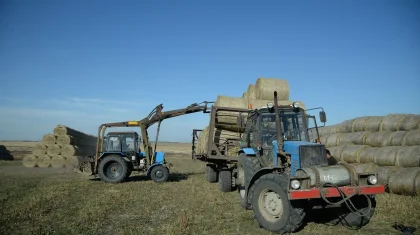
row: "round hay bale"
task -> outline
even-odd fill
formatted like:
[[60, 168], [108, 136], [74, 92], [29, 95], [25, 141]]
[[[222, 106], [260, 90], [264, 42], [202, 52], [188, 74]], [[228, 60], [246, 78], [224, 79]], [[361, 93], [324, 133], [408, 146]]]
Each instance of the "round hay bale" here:
[[370, 118], [370, 116], [367, 116], [363, 117], [359, 117], [355, 118], [355, 119], [352, 126], [352, 132], [361, 132], [366, 130], [366, 126], [367, 122]]
[[32, 153], [36, 156], [41, 156], [47, 153], [47, 145], [46, 147], [45, 143], [41, 142], [38, 142], [34, 145]]
[[250, 84], [248, 87], [246, 94], [246, 99], [248, 103], [250, 99], [251, 100], [257, 99], [255, 92], [255, 86], [254, 84]]
[[255, 84], [255, 89], [254, 87], [255, 94], [257, 99], [268, 100], [273, 100], [274, 98], [274, 91], [277, 91], [277, 94], [278, 100], [289, 100], [289, 96], [290, 90], [289, 84], [287, 80], [278, 79], [270, 78], [258, 78]]
[[364, 145], [366, 139], [371, 133], [372, 132], [365, 131], [363, 132], [359, 132], [343, 133], [338, 140], [337, 144], [344, 143], [352, 143], [356, 145]]
[[57, 137], [57, 141], [56, 141], [59, 146], [70, 145], [74, 145], [78, 144], [72, 136], [66, 135], [61, 135]]
[[370, 148], [369, 146], [365, 145], [349, 145], [345, 147], [341, 155], [342, 156], [342, 160], [348, 163], [358, 163], [359, 155], [362, 150], [366, 148]]
[[407, 167], [419, 167], [420, 165], [420, 146], [418, 145], [416, 146], [412, 146], [402, 147], [397, 151], [396, 166]]
[[45, 134], [42, 139], [41, 141], [47, 146], [51, 146], [56, 144], [56, 136], [52, 134]]
[[384, 139], [383, 146], [403, 146], [404, 139], [407, 133], [407, 131], [396, 131], [392, 132]]
[[384, 117], [382, 116], [370, 116], [370, 118], [366, 121], [365, 126], [365, 131], [367, 131], [376, 132], [380, 130], [380, 127]]
[[420, 167], [414, 167], [410, 168], [402, 168], [394, 172], [394, 174], [390, 175], [389, 180], [389, 190], [391, 193], [405, 195], [416, 195], [418, 191], [418, 187], [416, 190], [416, 186], [415, 184], [418, 177], [420, 173]]
[[63, 145], [65, 146], [61, 147], [61, 155], [65, 157], [76, 156], [80, 156], [91, 155], [95, 154], [96, 150], [93, 148], [87, 148], [78, 146], [70, 145]]
[[206, 126], [200, 133], [197, 140], [197, 154], [206, 154], [207, 152], [207, 147], [209, 131], [209, 126]]
[[406, 114], [391, 114], [384, 116], [383, 120], [381, 124], [380, 130], [384, 131], [388, 130], [389, 131], [399, 131], [400, 129], [399, 130], [400, 125], [408, 115]]
[[327, 137], [326, 143], [326, 147], [333, 147], [338, 145], [338, 141], [343, 133], [335, 133], [337, 134], [332, 134]]
[[420, 129], [416, 129], [416, 130], [407, 131], [407, 132], [403, 139], [402, 144], [404, 146], [409, 146], [420, 145]]
[[78, 168], [80, 166], [81, 158], [82, 157], [74, 156], [68, 156], [70, 157], [66, 157], [64, 161], [65, 168], [71, 169]]
[[374, 147], [370, 147], [372, 148], [366, 148], [362, 150], [359, 154], [359, 158], [358, 162], [363, 163], [375, 163], [375, 158], [377, 151], [378, 148]]
[[349, 164], [353, 167], [354, 167], [357, 173], [366, 173], [370, 172], [376, 168], [377, 166], [376, 164], [372, 163], [365, 164], [359, 163], [351, 163], [353, 164]]
[[42, 156], [38, 156], [37, 166], [41, 168], [47, 168], [51, 166], [51, 157], [46, 154]]
[[410, 114], [406, 116], [404, 120], [400, 123], [399, 130], [406, 131], [411, 131], [417, 129], [418, 129], [418, 125], [420, 124], [420, 115], [418, 115]]
[[376, 148], [375, 158], [374, 161], [377, 165], [382, 166], [395, 166], [397, 157], [397, 152], [402, 148], [398, 146], [387, 146], [385, 147], [380, 147]]
[[330, 147], [326, 148], [330, 151], [331, 155], [332, 156], [336, 158], [338, 160], [336, 161], [340, 161], [344, 160], [342, 158], [342, 152], [344, 151], [345, 147], [349, 145], [353, 145], [354, 144], [349, 144], [347, 145], [344, 144], [340, 145], [332, 147]]
[[390, 176], [400, 169], [401, 169], [401, 167], [383, 166], [382, 167], [378, 167], [376, 170], [378, 181], [379, 184], [383, 184], [385, 186], [385, 190], [388, 191], [389, 191], [388, 185]]
[[63, 156], [59, 155], [58, 155], [51, 157], [51, 164], [52, 168], [60, 169], [65, 167], [65, 160], [66, 160]]
[[377, 132], [371, 132], [366, 138], [364, 144], [374, 147], [389, 146], [391, 146], [391, 141], [392, 139], [388, 136], [390, 136], [392, 132], [390, 131], [379, 131]]
[[339, 124], [338, 123], [337, 129], [337, 133], [351, 133], [353, 128], [353, 124], [355, 120], [356, 119], [350, 119], [348, 120], [347, 120]]
[[[236, 108], [247, 109], [247, 105], [245, 100], [241, 98], [234, 97], [224, 96], [219, 95], [214, 105], [214, 106]], [[237, 123], [237, 117], [238, 113], [234, 112], [224, 111], [218, 111], [216, 115], [216, 122], [222, 124], [228, 124], [233, 125]]]
[[58, 136], [63, 135], [69, 135], [75, 138], [77, 138], [89, 140], [95, 140], [97, 137], [77, 130], [64, 125], [62, 125], [60, 124], [55, 127], [53, 131], [54, 135]]
[[51, 157], [59, 155], [61, 152], [61, 147], [57, 144], [53, 144], [55, 145], [51, 145], [47, 147], [47, 155], [49, 155]]
[[327, 136], [321, 136], [320, 138], [320, 142], [325, 145], [327, 141]]
[[30, 168], [36, 167], [37, 165], [38, 160], [36, 156], [32, 154], [28, 154], [23, 157], [22, 162], [23, 166]]

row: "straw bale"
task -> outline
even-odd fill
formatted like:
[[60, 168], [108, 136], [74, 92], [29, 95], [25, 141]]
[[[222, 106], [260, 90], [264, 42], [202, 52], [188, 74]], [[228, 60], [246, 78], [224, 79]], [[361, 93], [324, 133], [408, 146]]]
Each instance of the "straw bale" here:
[[351, 133], [353, 128], [353, 124], [355, 120], [356, 119], [350, 119], [348, 120], [347, 120], [339, 124], [338, 123], [337, 129], [337, 133]]
[[61, 147], [57, 144], [53, 144], [55, 145], [51, 145], [47, 147], [47, 155], [49, 155], [51, 157], [59, 155], [61, 152]]
[[41, 142], [37, 142], [34, 146], [32, 150], [32, 154], [36, 155], [34, 156], [39, 156], [43, 155], [47, 153], [47, 145], [46, 147], [45, 143]]
[[404, 146], [409, 146], [420, 145], [420, 129], [415, 129], [417, 130], [412, 130], [407, 132], [403, 139], [402, 144]]
[[340, 161], [344, 160], [342, 158], [342, 153], [346, 147], [350, 145], [355, 145], [350, 143], [348, 144], [343, 144], [336, 146], [327, 148], [329, 149], [327, 150], [330, 150], [332, 156], [336, 158], [338, 160], [336, 161]]
[[[247, 109], [246, 101], [242, 98], [223, 96], [219, 95], [214, 105], [216, 106], [223, 107], [236, 108]], [[219, 111], [216, 118], [216, 122], [222, 124], [236, 124], [237, 122], [237, 117], [238, 113], [236, 112], [223, 111]]]
[[53, 131], [54, 135], [58, 136], [63, 135], [69, 135], [74, 137], [77, 138], [89, 140], [96, 140], [97, 137], [77, 130], [64, 125], [62, 125], [60, 124], [55, 127]]
[[385, 116], [384, 116], [383, 120], [381, 124], [380, 130], [397, 131], [401, 130], [399, 129], [400, 125], [408, 115], [406, 114], [390, 114]]
[[418, 145], [416, 146], [410, 146], [402, 147], [397, 151], [396, 166], [407, 167], [419, 167], [420, 165], [420, 146]]
[[417, 179], [419, 177], [420, 173], [420, 167], [414, 167], [410, 168], [402, 168], [398, 170], [393, 174], [389, 177], [389, 188], [390, 192], [395, 194], [410, 195], [418, 195], [420, 192], [420, 186]]
[[249, 84], [246, 94], [246, 98], [245, 99], [248, 104], [249, 100], [252, 100], [257, 99], [255, 92], [255, 85], [253, 84]]
[[274, 96], [274, 91], [277, 91], [277, 94], [278, 100], [288, 100], [289, 98], [290, 89], [288, 81], [286, 80], [270, 78], [258, 78], [255, 84], [255, 94], [257, 99], [268, 100], [273, 100]]
[[357, 162], [364, 163], [374, 163], [375, 161], [375, 157], [377, 153], [377, 148], [366, 148], [362, 150], [359, 155], [359, 161]]
[[400, 167], [384, 166], [380, 167], [379, 166], [376, 170], [378, 181], [379, 184], [383, 184], [385, 186], [385, 190], [388, 191], [389, 191], [389, 186], [388, 188], [389, 180], [390, 176], [394, 174], [397, 171], [403, 168]]
[[359, 155], [362, 150], [366, 148], [368, 148], [371, 146], [363, 145], [349, 145], [345, 147], [341, 155], [342, 155], [342, 160], [349, 163], [357, 163], [358, 158], [359, 160]]
[[41, 141], [47, 146], [55, 145], [56, 143], [56, 136], [52, 134], [46, 134], [43, 136]]
[[384, 117], [382, 116], [370, 116], [370, 118], [366, 121], [365, 126], [365, 131], [367, 131], [376, 132], [380, 130], [381, 124], [383, 120]]
[[337, 146], [340, 138], [343, 134], [344, 133], [335, 133], [337, 134], [332, 134], [327, 137], [326, 143], [326, 147], [332, 147]]
[[363, 117], [359, 117], [355, 118], [355, 119], [352, 126], [352, 132], [361, 132], [366, 130], [366, 126], [367, 122], [370, 118], [370, 116], [365, 116]]
[[32, 154], [28, 154], [23, 157], [22, 162], [23, 166], [30, 168], [36, 167], [37, 166], [37, 162], [38, 160], [36, 156]]
[[66, 160], [63, 156], [59, 155], [54, 155], [56, 156], [51, 157], [51, 164], [52, 168], [61, 169], [59, 168], [64, 168], [65, 166], [65, 160]]
[[393, 132], [389, 131], [380, 131], [376, 132], [373, 132], [368, 135], [365, 140], [364, 144], [374, 147], [389, 146], [391, 146], [391, 142], [392, 138], [390, 138], [390, 137]]
[[380, 166], [395, 166], [397, 157], [397, 152], [402, 148], [398, 146], [387, 146], [385, 147], [379, 147], [375, 148], [376, 150], [374, 162]]
[[38, 160], [37, 162], [37, 166], [41, 168], [47, 168], [51, 166], [51, 157], [46, 154], [42, 156], [38, 156], [37, 158]]
[[400, 124], [399, 126], [399, 130], [407, 131], [411, 131], [417, 129], [418, 129], [418, 125], [420, 124], [420, 115], [408, 114], [405, 118]]
[[364, 131], [362, 132], [357, 132], [343, 133], [337, 143], [339, 144], [342, 143], [352, 143], [358, 145], [362, 145], [364, 144], [366, 139], [371, 133], [372, 132]]
[[76, 156], [70, 156], [65, 158], [65, 168], [74, 169], [74, 168], [78, 168], [80, 166], [81, 158], [82, 157]]

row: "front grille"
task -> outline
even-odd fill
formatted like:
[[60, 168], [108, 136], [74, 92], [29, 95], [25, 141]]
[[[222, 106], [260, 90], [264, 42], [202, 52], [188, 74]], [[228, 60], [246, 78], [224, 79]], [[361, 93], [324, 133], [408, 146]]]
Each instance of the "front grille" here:
[[303, 145], [302, 147], [301, 145], [299, 150], [300, 156], [301, 168], [318, 165], [326, 165], [328, 164], [326, 154], [326, 150], [324, 145]]

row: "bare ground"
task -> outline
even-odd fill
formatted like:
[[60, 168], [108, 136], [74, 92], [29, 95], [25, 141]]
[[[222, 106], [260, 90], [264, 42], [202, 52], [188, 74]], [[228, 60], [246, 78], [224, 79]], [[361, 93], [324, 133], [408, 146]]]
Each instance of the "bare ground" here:
[[[159, 149], [167, 152], [174, 148], [180, 153], [169, 153], [167, 158], [174, 166], [171, 172], [170, 182], [158, 184], [146, 179], [141, 175], [134, 173], [128, 182], [114, 185], [104, 183], [94, 178], [81, 175], [65, 169], [59, 170], [54, 169], [24, 168], [19, 161], [0, 161], [0, 234], [272, 234], [256, 226], [251, 211], [244, 210], [240, 207], [237, 192], [223, 193], [218, 190], [217, 184], [211, 184], [204, 180], [204, 163], [192, 160], [188, 153], [191, 149], [189, 144], [179, 145], [167, 144]], [[378, 196], [377, 212], [369, 225], [359, 230], [349, 230], [340, 226], [328, 226], [310, 221], [298, 234], [403, 234], [390, 227], [396, 222], [409, 226], [417, 226], [416, 234], [420, 234], [420, 197], [414, 197], [387, 194]]]

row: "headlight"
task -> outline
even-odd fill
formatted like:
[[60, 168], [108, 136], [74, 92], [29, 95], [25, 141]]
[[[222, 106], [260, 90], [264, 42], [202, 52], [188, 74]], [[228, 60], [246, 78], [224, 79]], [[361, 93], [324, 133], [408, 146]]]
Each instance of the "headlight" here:
[[273, 103], [267, 103], [267, 107], [270, 109], [273, 108]]
[[369, 183], [373, 185], [375, 185], [377, 182], [377, 177], [374, 175], [370, 175], [367, 180], [368, 180]]
[[292, 180], [291, 183], [291, 187], [294, 189], [299, 189], [300, 185], [300, 182], [297, 180]]

